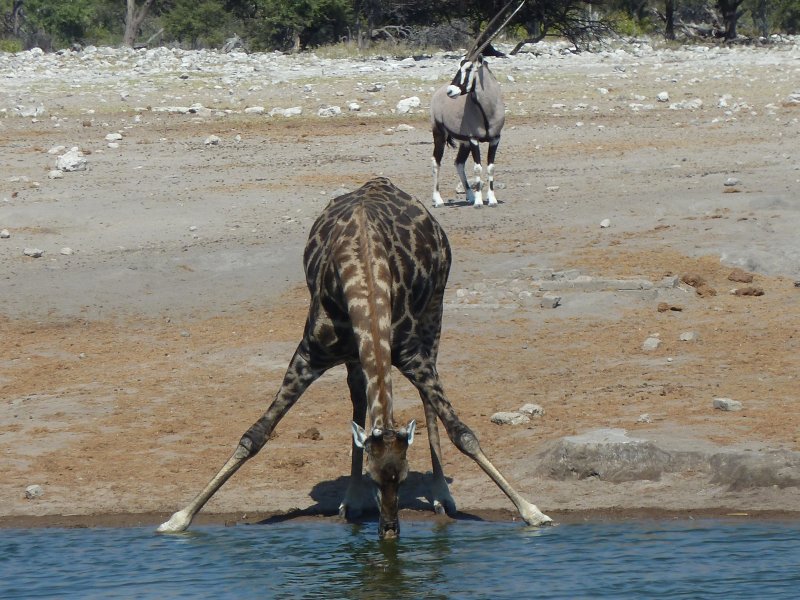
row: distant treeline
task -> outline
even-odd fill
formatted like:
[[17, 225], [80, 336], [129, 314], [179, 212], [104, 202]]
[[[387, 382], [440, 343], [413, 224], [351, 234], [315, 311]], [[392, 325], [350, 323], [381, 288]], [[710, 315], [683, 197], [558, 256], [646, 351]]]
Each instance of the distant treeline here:
[[[0, 0], [0, 51], [16, 51], [36, 46], [49, 50], [87, 44], [119, 46], [177, 45], [186, 48], [216, 48], [240, 46], [248, 50], [300, 50], [345, 42], [362, 49], [380, 41], [412, 46], [445, 48], [462, 46], [505, 4], [506, 0], [289, 0]], [[508, 27], [507, 34], [517, 41], [536, 41], [550, 34], [566, 37], [579, 48], [605, 35], [661, 35], [668, 39], [715, 38], [727, 41], [765, 40], [775, 33], [794, 34], [800, 32], [800, 0], [529, 0]]]

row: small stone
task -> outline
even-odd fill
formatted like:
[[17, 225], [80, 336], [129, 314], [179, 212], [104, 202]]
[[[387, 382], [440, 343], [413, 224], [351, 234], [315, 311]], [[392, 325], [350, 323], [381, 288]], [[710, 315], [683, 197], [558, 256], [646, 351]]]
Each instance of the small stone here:
[[318, 429], [314, 427], [310, 427], [303, 432], [298, 433], [298, 439], [307, 439], [311, 440], [316, 441], [323, 439]]
[[603, 219], [600, 223], [600, 227], [602, 228], [606, 228], [610, 227], [611, 223], [610, 219], [606, 218], [607, 219]]
[[555, 295], [546, 295], [541, 298], [540, 305], [543, 308], [549, 309], [553, 309], [559, 306], [561, 302], [562, 297]]
[[491, 422], [500, 425], [521, 425], [530, 422], [530, 416], [517, 412], [497, 412], [491, 416]]
[[761, 287], [748, 286], [744, 286], [746, 287], [734, 289], [732, 293], [737, 296], [764, 296], [764, 291]]
[[350, 102], [348, 105], [348, 110], [351, 112], [358, 112], [361, 110], [361, 106], [356, 102]]
[[109, 142], [119, 141], [123, 139], [123, 136], [119, 133], [110, 133], [105, 136], [105, 140]]
[[61, 247], [60, 254], [63, 255], [68, 256], [73, 254], [73, 250], [71, 248], [67, 247], [63, 247], [62, 249]]
[[341, 114], [341, 108], [338, 106], [329, 106], [318, 109], [318, 116], [323, 117], [332, 117]]
[[650, 336], [646, 339], [642, 345], [642, 349], [646, 351], [652, 351], [657, 349], [661, 344], [661, 340], [657, 337]]
[[659, 93], [658, 93], [656, 97], [657, 101], [660, 102], [668, 102], [670, 98], [668, 92], [664, 91], [663, 91]]
[[732, 187], [740, 184], [740, 180], [734, 177], [730, 177], [725, 180], [724, 185], [724, 186], [728, 187]]
[[49, 179], [53, 180], [57, 179], [61, 179], [65, 176], [63, 171], [58, 169], [54, 169], [54, 170], [49, 171], [48, 176]]
[[44, 492], [43, 488], [39, 485], [35, 484], [33, 485], [29, 485], [25, 490], [25, 499], [31, 499], [38, 498], [43, 496]]
[[680, 341], [686, 341], [691, 342], [699, 340], [699, 333], [692, 331], [688, 331], [686, 332], [682, 332], [679, 337]]
[[204, 144], [207, 145], [219, 145], [221, 141], [219, 137], [215, 135], [210, 135], [205, 139]]
[[416, 96], [411, 96], [413, 97], [406, 98], [399, 101], [396, 106], [396, 109], [399, 114], [405, 114], [411, 111], [411, 109], [419, 107], [421, 104], [420, 98]]
[[647, 413], [641, 414], [638, 418], [636, 422], [639, 423], [652, 423], [653, 421], [652, 417]]
[[22, 251], [24, 255], [34, 258], [38, 258], [44, 255], [44, 251], [37, 248], [26, 248]]
[[739, 268], [735, 268], [728, 276], [728, 280], [736, 282], [745, 283], [750, 283], [753, 281], [754, 277], [752, 273], [749, 273]]
[[265, 113], [265, 107], [261, 106], [253, 106], [245, 108], [244, 113], [247, 114], [255, 114], [260, 115]]
[[87, 161], [84, 155], [78, 147], [74, 147], [59, 157], [58, 156], [56, 166], [58, 170], [69, 172], [79, 171], [83, 171], [87, 169]]
[[714, 398], [713, 403], [713, 407], [720, 410], [727, 411], [738, 411], [743, 409], [743, 406], [741, 402], [727, 398]]
[[540, 417], [544, 415], [544, 410], [542, 406], [537, 404], [529, 403], [525, 403], [519, 410], [519, 412], [527, 415], [532, 416]]
[[10, 234], [9, 230], [5, 229], [1, 229], [3, 230], [0, 230], [0, 239], [8, 239], [10, 238]]

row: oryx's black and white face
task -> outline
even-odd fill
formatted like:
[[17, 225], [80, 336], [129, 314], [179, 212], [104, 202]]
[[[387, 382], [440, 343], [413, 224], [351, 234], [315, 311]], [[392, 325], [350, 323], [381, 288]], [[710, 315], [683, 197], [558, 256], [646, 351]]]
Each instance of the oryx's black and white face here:
[[461, 95], [468, 94], [474, 90], [475, 84], [479, 69], [483, 64], [483, 59], [482, 55], [478, 55], [478, 57], [473, 60], [466, 58], [461, 61], [459, 69], [447, 89], [447, 95], [451, 98], [455, 98]]
[[364, 449], [367, 455], [367, 472], [376, 486], [376, 493], [379, 511], [379, 538], [393, 538], [399, 536], [399, 486], [406, 479], [408, 472], [407, 449], [413, 441], [416, 422], [412, 420], [407, 427], [396, 430], [375, 428], [369, 435], [358, 424], [353, 423], [353, 433], [356, 446]]

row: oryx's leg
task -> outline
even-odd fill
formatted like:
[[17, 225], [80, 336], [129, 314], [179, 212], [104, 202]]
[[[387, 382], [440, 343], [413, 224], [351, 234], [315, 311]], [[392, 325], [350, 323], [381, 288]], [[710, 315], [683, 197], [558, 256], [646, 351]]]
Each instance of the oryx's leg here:
[[444, 203], [439, 192], [439, 174], [446, 142], [446, 136], [434, 126], [433, 135], [434, 146], [432, 158], [433, 177], [434, 179], [433, 194], [432, 198], [434, 207], [441, 207]]
[[450, 493], [442, 467], [442, 456], [439, 437], [436, 412], [431, 404], [423, 396], [423, 402], [426, 418], [426, 424], [430, 448], [432, 465], [431, 502], [436, 513], [441, 514], [446, 513], [452, 515], [456, 513], [456, 504]]
[[470, 139], [470, 143], [472, 158], [473, 158], [475, 179], [474, 183], [475, 197], [474, 206], [479, 207], [483, 205], [482, 192], [483, 185], [482, 178], [482, 168], [479, 141], [475, 139]]
[[488, 151], [487, 162], [487, 182], [488, 184], [487, 199], [489, 206], [493, 206], [497, 205], [497, 200], [494, 193], [494, 173], [495, 167], [494, 163], [497, 150], [500, 141], [498, 138], [497, 140], [490, 142]]
[[430, 404], [443, 423], [451, 440], [460, 451], [473, 459], [507, 496], [514, 504], [522, 518], [530, 525], [541, 525], [550, 523], [552, 519], [545, 515], [534, 505], [525, 500], [508, 482], [484, 454], [475, 435], [458, 417], [445, 396], [434, 364], [423, 360], [414, 368], [408, 369], [405, 374], [418, 389], [426, 404]]
[[[466, 142], [460, 142], [458, 149], [457, 156], [455, 160], [455, 164], [458, 175], [466, 194], [467, 202], [471, 204], [476, 203], [476, 197], [468, 181], [465, 171], [465, 165], [471, 151], [470, 144]], [[474, 205], [481, 206], [482, 202]]]
[[[353, 518], [358, 517], [369, 503], [374, 501], [370, 484], [364, 481], [362, 476], [363, 466], [363, 448], [356, 445], [352, 436], [352, 453], [350, 481], [344, 498], [339, 507], [339, 516], [343, 518]], [[353, 406], [353, 421], [363, 428], [365, 427], [367, 404], [367, 397], [366, 393], [367, 383], [363, 370], [359, 364], [347, 363], [347, 370], [348, 374], [347, 379]]]
[[158, 527], [158, 532], [183, 532], [190, 524], [196, 514], [229, 478], [249, 459], [259, 452], [268, 440], [276, 425], [312, 382], [318, 378], [325, 370], [313, 370], [301, 351], [304, 344], [300, 344], [291, 361], [275, 399], [265, 413], [245, 432], [233, 454], [220, 470], [198, 495], [182, 510], [173, 514], [171, 518]]

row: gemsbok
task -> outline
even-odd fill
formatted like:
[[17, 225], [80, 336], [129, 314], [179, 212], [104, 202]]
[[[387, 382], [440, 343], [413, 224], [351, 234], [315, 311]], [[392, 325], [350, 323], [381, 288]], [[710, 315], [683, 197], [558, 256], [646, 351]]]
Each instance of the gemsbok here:
[[[525, 4], [524, 0], [513, 9], [516, 0], [512, 0], [492, 20], [461, 61], [459, 68], [451, 83], [441, 87], [434, 92], [431, 102], [431, 121], [434, 145], [432, 158], [434, 179], [433, 200], [434, 208], [444, 205], [439, 189], [439, 175], [445, 144], [458, 147], [455, 166], [469, 203], [476, 207], [483, 206], [483, 188], [480, 143], [488, 143], [486, 178], [488, 185], [486, 199], [489, 206], [497, 205], [494, 189], [494, 162], [505, 119], [505, 108], [500, 87], [484, 59], [483, 51]], [[465, 170], [466, 161], [471, 153], [476, 177], [474, 188], [469, 184]]]

